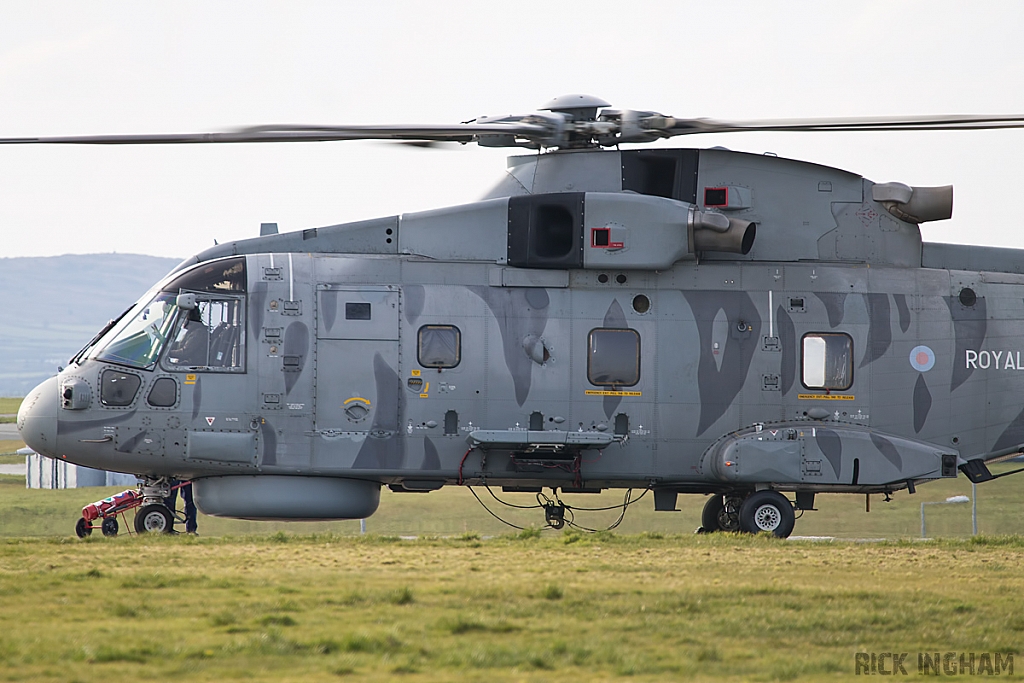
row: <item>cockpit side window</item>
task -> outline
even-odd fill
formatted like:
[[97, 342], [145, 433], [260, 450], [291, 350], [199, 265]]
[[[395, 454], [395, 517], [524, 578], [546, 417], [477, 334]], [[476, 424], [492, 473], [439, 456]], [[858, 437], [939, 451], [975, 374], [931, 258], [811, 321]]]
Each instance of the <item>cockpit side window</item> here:
[[163, 291], [177, 293], [182, 290], [201, 292], [242, 293], [246, 291], [246, 277], [245, 256], [214, 261], [193, 267], [173, 280], [168, 285], [161, 287]]
[[181, 313], [162, 364], [165, 369], [182, 371], [241, 372], [245, 370], [245, 314], [243, 297], [219, 297], [207, 295], [199, 295], [196, 308]]
[[802, 342], [802, 384], [809, 389], [818, 389], [844, 391], [852, 387], [853, 377], [853, 340], [849, 335], [842, 333], [809, 333], [804, 336]]

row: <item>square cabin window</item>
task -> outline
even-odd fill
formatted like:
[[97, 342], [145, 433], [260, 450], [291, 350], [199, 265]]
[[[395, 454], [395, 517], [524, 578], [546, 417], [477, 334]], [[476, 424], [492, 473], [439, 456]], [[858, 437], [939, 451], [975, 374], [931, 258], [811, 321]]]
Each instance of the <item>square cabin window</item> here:
[[420, 328], [418, 334], [418, 361], [421, 366], [433, 368], [452, 368], [457, 366], [461, 359], [461, 332], [457, 327], [450, 325], [425, 325]]
[[632, 386], [638, 383], [640, 375], [640, 336], [634, 329], [620, 329], [598, 328], [589, 332], [588, 347], [588, 379], [594, 386]]
[[853, 371], [853, 341], [849, 335], [841, 333], [809, 333], [802, 338], [802, 384], [809, 389], [818, 389], [844, 391], [852, 387]]

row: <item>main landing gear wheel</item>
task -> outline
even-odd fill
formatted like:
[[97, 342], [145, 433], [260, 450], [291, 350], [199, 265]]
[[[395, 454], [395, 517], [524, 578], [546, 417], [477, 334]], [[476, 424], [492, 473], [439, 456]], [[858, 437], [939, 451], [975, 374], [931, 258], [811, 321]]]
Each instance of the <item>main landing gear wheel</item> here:
[[753, 493], [741, 504], [739, 517], [741, 530], [750, 533], [769, 532], [778, 537], [785, 538], [792, 533], [795, 522], [795, 515], [792, 504], [786, 497], [775, 491], [764, 490]]
[[136, 532], [140, 534], [151, 533], [171, 533], [173, 529], [173, 516], [170, 510], [166, 506], [158, 504], [150, 504], [142, 507], [135, 516], [134, 525]]
[[117, 537], [119, 530], [119, 525], [118, 520], [114, 517], [110, 517], [103, 520], [101, 526], [101, 530], [104, 536], [109, 537]]
[[91, 535], [92, 529], [89, 523], [84, 518], [80, 518], [77, 522], [75, 528], [76, 535], [80, 538], [85, 538]]
[[739, 508], [741, 500], [735, 496], [729, 495], [724, 496], [715, 494], [706, 503], [703, 510], [701, 520], [701, 526], [704, 533], [708, 533], [720, 531], [735, 532], [740, 530], [739, 517]]

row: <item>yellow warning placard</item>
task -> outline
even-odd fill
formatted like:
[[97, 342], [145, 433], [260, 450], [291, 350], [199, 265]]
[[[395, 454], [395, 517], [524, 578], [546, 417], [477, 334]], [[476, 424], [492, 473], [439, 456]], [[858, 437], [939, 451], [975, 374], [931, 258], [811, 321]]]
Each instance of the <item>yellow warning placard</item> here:
[[820, 394], [798, 394], [798, 399], [803, 400], [829, 400], [850, 401], [855, 400], [855, 395], [842, 395]]
[[585, 394], [589, 396], [626, 396], [637, 397], [642, 395], [642, 392], [636, 391], [618, 391], [596, 390], [586, 390]]

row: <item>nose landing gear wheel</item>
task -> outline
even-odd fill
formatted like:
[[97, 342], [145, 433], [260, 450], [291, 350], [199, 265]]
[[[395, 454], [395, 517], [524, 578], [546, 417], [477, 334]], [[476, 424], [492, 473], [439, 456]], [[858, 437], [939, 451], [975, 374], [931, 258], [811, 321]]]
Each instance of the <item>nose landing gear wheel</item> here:
[[150, 504], [142, 507], [135, 516], [134, 525], [136, 532], [140, 534], [151, 533], [171, 533], [173, 529], [173, 516], [169, 509], [162, 505], [158, 504]]
[[745, 500], [740, 508], [740, 525], [742, 531], [752, 533], [769, 532], [778, 537], [785, 538], [791, 534], [795, 523], [795, 515], [792, 505], [788, 499], [777, 491], [757, 491]]
[[119, 530], [119, 523], [115, 517], [110, 517], [103, 520], [101, 526], [101, 530], [104, 536], [109, 537], [117, 537]]

